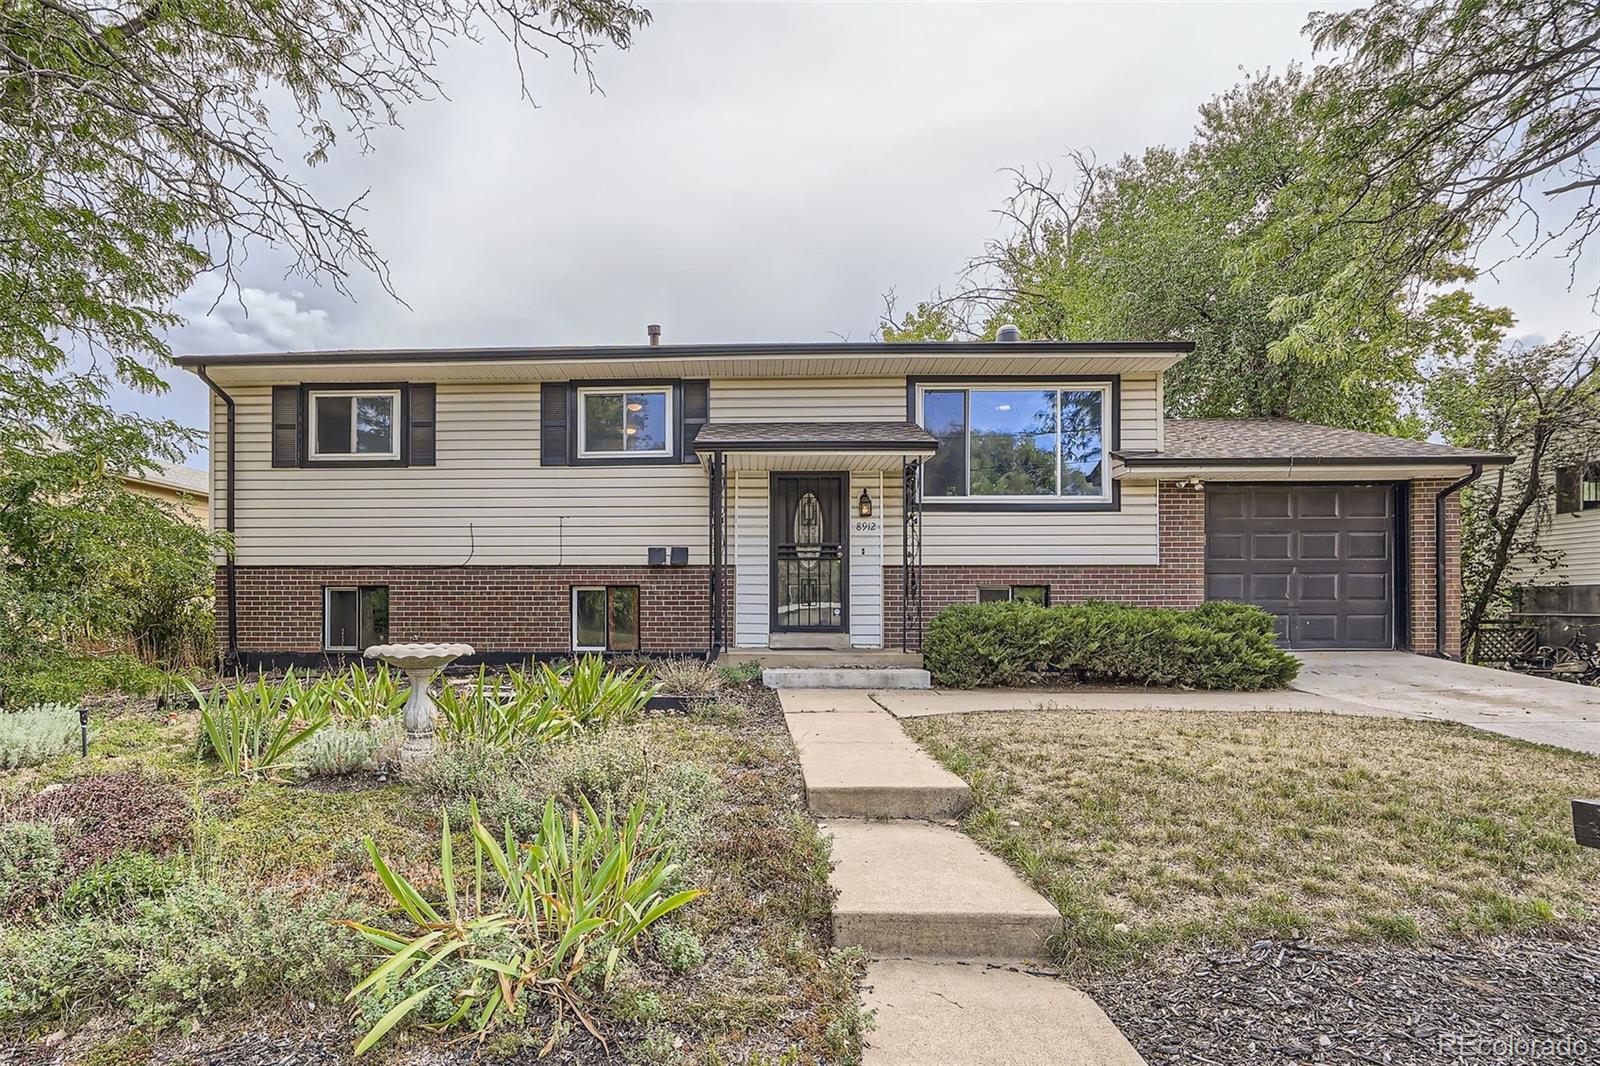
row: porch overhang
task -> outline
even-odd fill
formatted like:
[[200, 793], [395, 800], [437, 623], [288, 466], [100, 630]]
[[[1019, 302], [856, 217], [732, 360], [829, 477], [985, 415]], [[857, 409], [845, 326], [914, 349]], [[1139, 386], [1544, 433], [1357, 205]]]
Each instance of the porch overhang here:
[[702, 463], [708, 465], [719, 455], [725, 470], [825, 471], [829, 470], [872, 471], [901, 470], [905, 463], [927, 459], [935, 453], [939, 442], [930, 432], [910, 422], [895, 422], [709, 423], [700, 428], [692, 444]]

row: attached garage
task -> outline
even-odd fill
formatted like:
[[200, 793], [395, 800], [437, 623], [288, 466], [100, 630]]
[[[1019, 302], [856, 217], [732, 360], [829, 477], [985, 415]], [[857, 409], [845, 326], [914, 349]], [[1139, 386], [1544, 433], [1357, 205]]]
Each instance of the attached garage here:
[[1393, 484], [1284, 483], [1254, 484], [1213, 483], [1206, 486], [1205, 598], [1252, 603], [1269, 611], [1278, 619], [1279, 635], [1287, 646], [1298, 649], [1388, 649], [1396, 646], [1396, 603], [1400, 590], [1396, 577], [1402, 545], [1397, 533], [1399, 496]]

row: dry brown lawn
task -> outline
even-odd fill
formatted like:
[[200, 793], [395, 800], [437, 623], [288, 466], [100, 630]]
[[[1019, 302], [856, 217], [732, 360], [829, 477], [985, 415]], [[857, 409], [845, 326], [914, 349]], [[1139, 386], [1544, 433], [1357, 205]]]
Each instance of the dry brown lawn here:
[[1131, 965], [1169, 947], [1240, 943], [1264, 935], [1422, 942], [1532, 927], [1581, 926], [1600, 919], [1600, 852], [1580, 848], [1572, 840], [1569, 799], [1600, 793], [1600, 759], [1500, 738], [1458, 726], [1317, 714], [1147, 711], [1139, 712], [1015, 712], [934, 717], [906, 721], [907, 731], [974, 787], [977, 802], [963, 824], [983, 845], [1004, 856], [1057, 904], [1066, 919], [1058, 947], [1062, 963], [1078, 971]]

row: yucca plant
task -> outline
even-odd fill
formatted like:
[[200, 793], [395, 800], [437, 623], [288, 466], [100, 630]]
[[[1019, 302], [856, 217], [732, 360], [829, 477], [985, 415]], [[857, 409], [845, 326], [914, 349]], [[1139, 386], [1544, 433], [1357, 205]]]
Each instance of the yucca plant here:
[[628, 721], [635, 719], [660, 687], [648, 665], [622, 671], [611, 671], [600, 656], [588, 654], [569, 667], [558, 669], [539, 663], [529, 675], [512, 672], [512, 684], [518, 691], [527, 690], [538, 691], [550, 702], [556, 705], [579, 727], [593, 722]]
[[192, 682], [184, 680], [199, 705], [201, 730], [198, 744], [202, 754], [214, 755], [230, 776], [246, 777], [280, 772], [290, 767], [289, 754], [328, 723], [331, 686], [324, 681], [304, 687], [291, 669], [280, 683], [260, 677], [252, 684], [218, 685], [203, 694]]
[[365, 842], [377, 874], [414, 931], [401, 932], [359, 922], [345, 922], [388, 957], [350, 991], [349, 998], [368, 997], [388, 1007], [354, 1046], [359, 1056], [397, 1025], [428, 1005], [428, 1027], [442, 1030], [467, 1021], [480, 1035], [507, 1019], [522, 1017], [530, 1000], [544, 998], [562, 1015], [569, 1009], [602, 1044], [605, 1039], [585, 1010], [573, 980], [589, 958], [603, 951], [602, 982], [609, 982], [620, 957], [644, 930], [701, 895], [699, 889], [668, 893], [676, 871], [669, 848], [660, 844], [662, 809], [647, 810], [641, 799], [619, 819], [608, 805], [603, 816], [586, 802], [565, 817], [553, 800], [548, 800], [534, 841], [518, 843], [508, 822], [500, 841], [480, 820], [475, 802], [471, 807], [473, 862], [468, 893], [458, 895], [450, 823], [444, 815], [439, 870], [445, 899], [437, 906], [387, 865], [370, 839]]
[[338, 717], [348, 722], [366, 725], [396, 717], [406, 701], [407, 691], [401, 684], [398, 673], [391, 670], [386, 662], [371, 668], [356, 662], [345, 672], [332, 680], [332, 711]]

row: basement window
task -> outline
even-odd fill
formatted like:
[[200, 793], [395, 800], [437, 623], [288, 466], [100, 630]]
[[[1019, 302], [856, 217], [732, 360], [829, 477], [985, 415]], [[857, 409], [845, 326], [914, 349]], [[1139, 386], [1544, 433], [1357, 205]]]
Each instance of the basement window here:
[[575, 587], [572, 591], [572, 649], [579, 652], [612, 652], [635, 651], [639, 650], [639, 590], [637, 586], [598, 586], [594, 587]]
[[978, 602], [1031, 602], [1044, 606], [1048, 605], [1048, 585], [1011, 585], [1005, 586], [979, 587], [978, 592]]
[[327, 587], [324, 591], [324, 648], [328, 651], [359, 652], [368, 647], [387, 642], [389, 626], [389, 592], [387, 586], [357, 586], [353, 587]]

